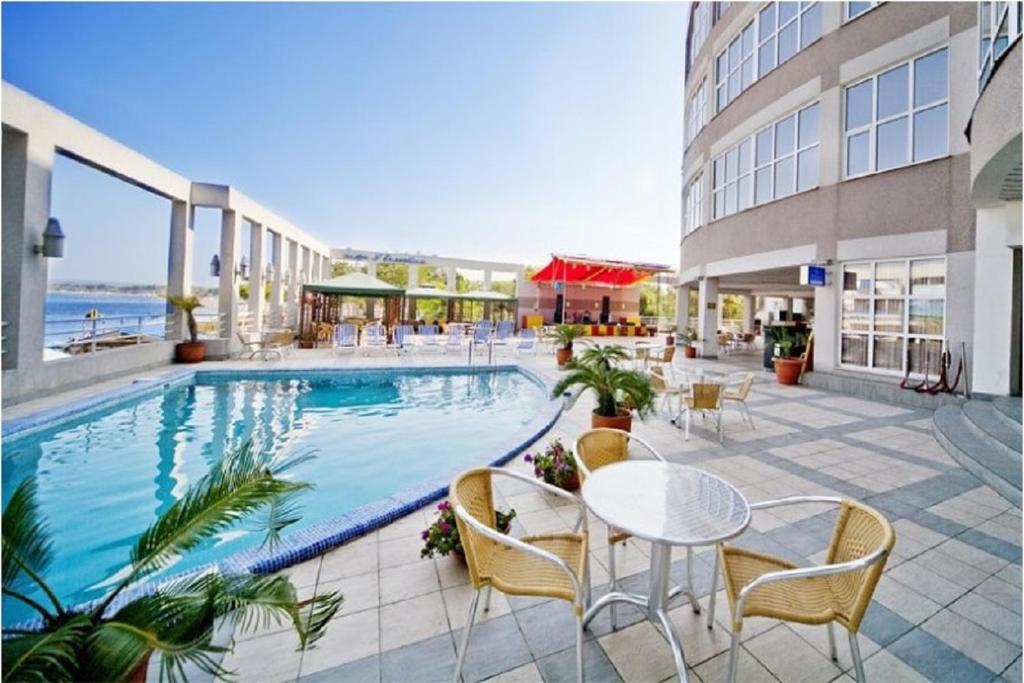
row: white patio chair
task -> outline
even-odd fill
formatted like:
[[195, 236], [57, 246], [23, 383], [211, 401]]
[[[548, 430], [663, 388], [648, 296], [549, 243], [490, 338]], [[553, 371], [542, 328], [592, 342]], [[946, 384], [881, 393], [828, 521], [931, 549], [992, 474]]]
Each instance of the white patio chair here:
[[514, 331], [514, 324], [510, 321], [500, 321], [496, 327], [493, 340], [492, 340], [495, 347], [507, 347]]
[[528, 328], [521, 331], [518, 340], [513, 349], [514, 353], [519, 354], [523, 354], [528, 353], [535, 354], [537, 345], [537, 334], [536, 329]]
[[465, 326], [460, 324], [450, 324], [447, 331], [443, 347], [445, 353], [450, 351], [461, 352], [463, 345], [463, 341], [465, 338]]
[[394, 329], [393, 338], [393, 342], [390, 346], [400, 355], [409, 353], [413, 347], [413, 327], [410, 325], [397, 325]]
[[440, 348], [440, 341], [438, 337], [438, 327], [435, 325], [429, 325], [425, 324], [418, 327], [418, 345], [424, 349], [436, 349]]
[[353, 324], [338, 324], [335, 329], [333, 348], [334, 353], [349, 352], [355, 353], [357, 346], [357, 327]]
[[383, 324], [379, 323], [372, 323], [365, 326], [363, 330], [364, 340], [364, 348], [368, 353], [373, 350], [382, 350], [386, 348], [387, 344], [386, 330]]

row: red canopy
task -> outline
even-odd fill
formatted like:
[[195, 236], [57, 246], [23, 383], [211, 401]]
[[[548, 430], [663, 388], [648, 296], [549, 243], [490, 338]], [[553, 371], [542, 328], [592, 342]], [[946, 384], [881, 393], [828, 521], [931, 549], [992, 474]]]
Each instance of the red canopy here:
[[667, 265], [591, 258], [586, 256], [552, 255], [552, 259], [546, 266], [531, 277], [531, 281], [539, 283], [546, 282], [564, 282], [568, 284], [592, 284], [627, 287], [637, 284], [657, 273], [671, 271]]

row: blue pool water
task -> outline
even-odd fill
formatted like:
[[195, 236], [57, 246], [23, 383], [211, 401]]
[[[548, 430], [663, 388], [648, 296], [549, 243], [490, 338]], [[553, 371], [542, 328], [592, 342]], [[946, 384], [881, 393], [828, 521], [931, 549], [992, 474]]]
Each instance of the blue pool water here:
[[[194, 379], [107, 407], [40, 432], [4, 441], [2, 488], [4, 506], [18, 484], [29, 475], [37, 478], [39, 504], [54, 540], [54, 563], [48, 574], [59, 596], [72, 604], [94, 599], [106, 592], [103, 580], [125, 569], [134, 539], [230, 449], [251, 438], [281, 453], [314, 453], [316, 457], [291, 470], [293, 478], [315, 484], [315, 488], [301, 497], [302, 519], [291, 531], [320, 523], [429, 479], [467, 466], [487, 463], [517, 445], [548, 404], [543, 386], [518, 370], [503, 369], [472, 372], [435, 370], [309, 372], [302, 375], [197, 373]], [[258, 546], [264, 539], [260, 531], [241, 525], [175, 563], [168, 571], [176, 572], [223, 559], [233, 553]], [[4, 596], [3, 623], [12, 624], [34, 615]]]

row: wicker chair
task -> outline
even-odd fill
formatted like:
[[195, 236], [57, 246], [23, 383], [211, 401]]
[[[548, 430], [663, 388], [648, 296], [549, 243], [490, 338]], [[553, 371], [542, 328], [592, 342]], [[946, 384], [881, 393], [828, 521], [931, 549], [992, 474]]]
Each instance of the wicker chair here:
[[671, 413], [673, 423], [681, 410], [679, 405], [685, 392], [684, 388], [680, 386], [671, 386], [665, 378], [663, 368], [659, 366], [653, 366], [650, 370], [650, 378], [652, 387], [662, 398], [659, 409], [663, 411], [671, 407], [673, 397], [677, 398], [677, 409]]
[[[628, 432], [610, 428], [596, 428], [585, 432], [576, 439], [574, 449], [582, 483], [590, 473], [601, 467], [628, 459], [630, 443], [637, 443], [655, 459], [665, 462], [665, 458], [652, 446], [641, 438]], [[616, 581], [615, 545], [626, 541], [630, 536], [626, 532], [609, 527], [607, 540], [609, 561], [610, 591], [615, 591]], [[687, 548], [687, 585], [692, 595], [692, 549]], [[617, 606], [613, 602], [610, 606], [611, 622], [613, 629], [617, 628]], [[674, 597], [684, 590], [677, 586], [670, 591], [669, 598]], [[700, 610], [699, 603], [694, 600], [691, 605], [697, 614]]]
[[760, 616], [811, 625], [827, 624], [831, 658], [837, 660], [833, 622], [846, 627], [857, 680], [864, 683], [865, 675], [857, 638], [858, 630], [895, 541], [895, 533], [890, 523], [876, 510], [855, 501], [829, 497], [795, 497], [750, 505], [752, 510], [801, 503], [831, 503], [839, 506], [837, 521], [827, 552], [826, 564], [812, 567], [800, 567], [784, 559], [724, 544], [718, 548], [712, 582], [707, 628], [712, 628], [718, 574], [721, 569], [732, 616], [732, 635], [728, 681], [735, 681], [738, 653], [744, 617]]
[[743, 417], [748, 421], [752, 429], [755, 428], [753, 419], [746, 402], [748, 396], [754, 381], [754, 373], [746, 372], [735, 373], [728, 378], [721, 394], [721, 399], [724, 405], [730, 402], [735, 403], [739, 408]]
[[[577, 663], [577, 681], [583, 681], [583, 614], [590, 601], [588, 539], [585, 508], [579, 499], [563, 490], [512, 471], [498, 468], [476, 468], [460, 473], [450, 486], [449, 497], [456, 514], [456, 522], [465, 553], [471, 584], [475, 591], [463, 634], [453, 681], [459, 682], [482, 589], [486, 589], [485, 612], [488, 608], [491, 588], [495, 588], [508, 595], [561, 599], [572, 603], [576, 619]], [[508, 476], [533, 485], [549, 493], [566, 499], [579, 507], [581, 532], [546, 533], [517, 539], [500, 533], [496, 530], [496, 517], [493, 502], [492, 479], [495, 475]]]
[[720, 384], [696, 382], [690, 384], [690, 392], [682, 404], [682, 411], [685, 416], [685, 439], [689, 440], [691, 413], [699, 411], [704, 418], [709, 413], [714, 414], [716, 421], [716, 430], [721, 444], [723, 440], [722, 419], [722, 403], [721, 398], [722, 388]]

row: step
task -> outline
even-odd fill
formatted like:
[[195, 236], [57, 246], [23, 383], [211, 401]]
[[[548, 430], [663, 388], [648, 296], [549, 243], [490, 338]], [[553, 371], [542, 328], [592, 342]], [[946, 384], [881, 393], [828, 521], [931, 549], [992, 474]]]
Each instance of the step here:
[[1022, 430], [1020, 424], [999, 416], [998, 412], [990, 401], [976, 400], [970, 400], [963, 405], [963, 410], [969, 424], [975, 431], [976, 435], [990, 443], [993, 447], [1004, 450], [1009, 457], [1014, 458], [1017, 463], [1021, 463], [1021, 442]]
[[1019, 426], [1022, 424], [1022, 400], [1020, 397], [1000, 396], [1002, 397], [995, 397], [992, 401], [993, 406], [1000, 417], [1014, 423]]
[[975, 427], [971, 426], [965, 413], [959, 406], [947, 405], [934, 411], [933, 426], [935, 437], [955, 461], [1016, 506], [1021, 507], [1022, 469], [1019, 455], [1015, 458], [1008, 455], [1005, 449], [995, 446], [992, 440], [978, 435]]

